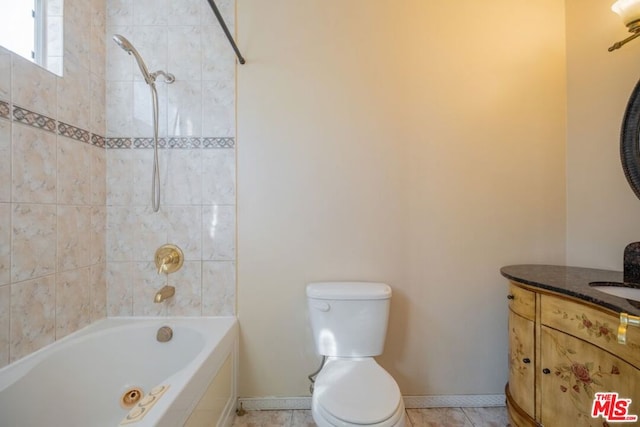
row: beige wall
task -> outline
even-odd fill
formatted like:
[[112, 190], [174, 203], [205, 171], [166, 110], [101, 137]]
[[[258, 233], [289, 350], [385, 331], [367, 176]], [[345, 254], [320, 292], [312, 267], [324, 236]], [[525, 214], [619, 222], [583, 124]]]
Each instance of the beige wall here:
[[625, 244], [640, 240], [640, 229], [637, 222], [640, 217], [640, 203], [626, 182], [619, 158], [619, 136], [621, 122], [628, 99], [640, 75], [638, 60], [640, 56], [640, 42], [636, 40], [611, 54], [606, 50], [609, 46], [628, 35], [618, 16], [609, 10], [611, 2], [602, 0], [594, 1], [568, 0], [567, 5], [567, 78], [568, 83], [567, 192], [567, 263], [574, 265], [589, 266], [622, 270], [622, 257]]
[[248, 64], [238, 68], [238, 312], [242, 330], [240, 396], [308, 396], [307, 374], [316, 369], [319, 359], [312, 344], [305, 303], [304, 284], [318, 280], [374, 280], [388, 282], [394, 290], [386, 351], [379, 361], [396, 377], [405, 395], [474, 394], [501, 393], [507, 376], [506, 281], [498, 274], [501, 266], [514, 263], [563, 263], [565, 259], [565, 64], [564, 1], [515, 2], [507, 0], [448, 2], [369, 0], [338, 1], [244, 0], [238, 2], [237, 34]]

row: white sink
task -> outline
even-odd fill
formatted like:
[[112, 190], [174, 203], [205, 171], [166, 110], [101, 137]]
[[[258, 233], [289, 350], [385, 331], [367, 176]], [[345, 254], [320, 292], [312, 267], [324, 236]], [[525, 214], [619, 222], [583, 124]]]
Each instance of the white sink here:
[[623, 283], [613, 282], [591, 282], [590, 285], [592, 288], [601, 292], [631, 300], [640, 301], [640, 287], [631, 287]]

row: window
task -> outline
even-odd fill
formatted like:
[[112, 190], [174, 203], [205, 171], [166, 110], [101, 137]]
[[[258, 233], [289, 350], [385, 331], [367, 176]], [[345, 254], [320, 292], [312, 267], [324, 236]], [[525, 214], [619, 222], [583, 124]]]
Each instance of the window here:
[[0, 45], [44, 67], [57, 74], [62, 75], [62, 34], [63, 12], [63, 0], [0, 0]]

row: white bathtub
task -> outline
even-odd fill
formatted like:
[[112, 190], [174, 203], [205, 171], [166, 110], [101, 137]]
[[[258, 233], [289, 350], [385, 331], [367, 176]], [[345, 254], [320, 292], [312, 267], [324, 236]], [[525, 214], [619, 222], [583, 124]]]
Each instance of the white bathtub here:
[[[222, 426], [230, 424], [235, 406], [235, 358], [237, 342], [237, 323], [235, 317], [204, 317], [200, 318], [113, 318], [101, 320], [42, 349], [0, 370], [0, 427], [41, 427], [45, 426], [90, 427], [116, 427], [135, 408], [123, 409], [120, 404], [121, 395], [131, 387], [139, 387], [146, 395], [156, 386], [169, 386], [153, 405], [143, 407], [145, 414], [141, 420], [125, 425], [132, 427], [202, 425]], [[167, 325], [173, 329], [173, 339], [165, 343], [157, 342], [156, 335], [158, 328]]]

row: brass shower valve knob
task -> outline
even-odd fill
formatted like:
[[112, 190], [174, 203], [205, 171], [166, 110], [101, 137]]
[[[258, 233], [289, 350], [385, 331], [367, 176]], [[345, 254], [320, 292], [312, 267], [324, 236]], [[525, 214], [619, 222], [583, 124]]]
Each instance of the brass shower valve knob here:
[[179, 270], [182, 266], [184, 261], [184, 256], [182, 251], [178, 246], [171, 244], [166, 244], [157, 249], [155, 256], [155, 264], [158, 269], [158, 274], [169, 274]]

